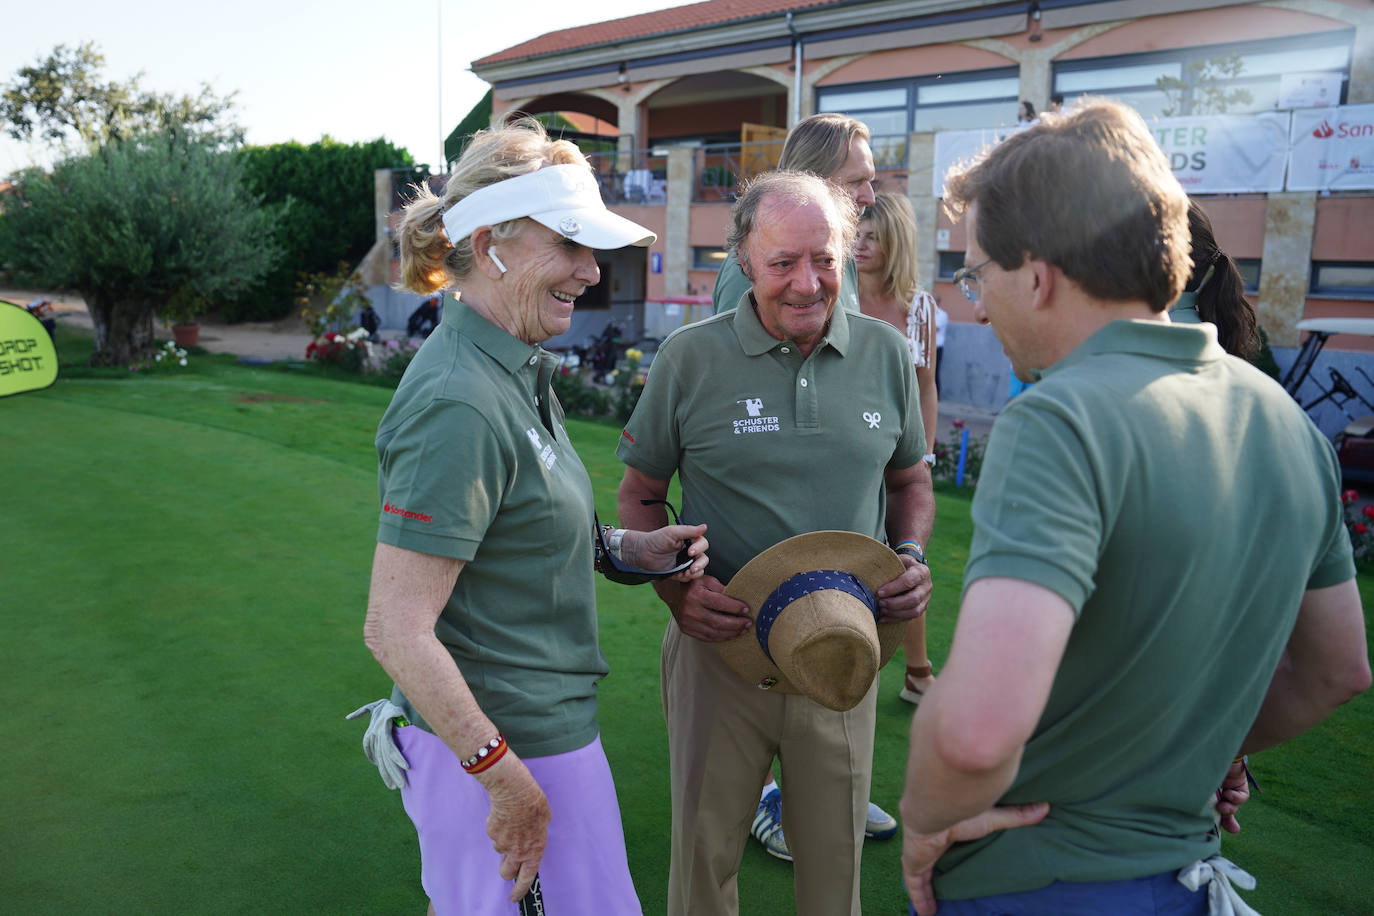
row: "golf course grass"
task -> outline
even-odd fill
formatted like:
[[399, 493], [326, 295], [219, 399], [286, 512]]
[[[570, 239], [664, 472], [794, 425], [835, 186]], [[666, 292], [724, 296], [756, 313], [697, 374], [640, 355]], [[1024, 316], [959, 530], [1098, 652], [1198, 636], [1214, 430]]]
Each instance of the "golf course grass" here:
[[[391, 686], [362, 643], [361, 630], [378, 512], [373, 434], [391, 391], [320, 374], [314, 368], [252, 367], [194, 352], [186, 369], [133, 374], [77, 369], [90, 344], [62, 327], [58, 349], [67, 367], [53, 388], [0, 400], [0, 470], [8, 490], [1, 534], [0, 668], [6, 676], [4, 822], [0, 845], [0, 911], [26, 913], [424, 913], [416, 842], [397, 793], [387, 791], [359, 747], [365, 723], [342, 718]], [[1348, 704], [1312, 734], [1251, 759], [1263, 791], [1241, 811], [1242, 835], [1224, 840], [1224, 853], [1260, 880], [1245, 899], [1267, 914], [1369, 913], [1374, 886], [1374, 697], [1373, 691]], [[617, 781], [632, 871], [647, 915], [664, 912], [669, 834], [666, 741], [659, 702], [658, 647], [668, 615], [650, 589], [598, 582], [602, 643], [612, 670], [600, 689], [602, 737]], [[949, 646], [969, 539], [971, 491], [942, 486], [929, 555], [937, 587], [929, 618], [931, 653], [938, 669]], [[910, 707], [899, 701], [901, 658], [882, 672], [872, 798], [894, 812], [901, 790]], [[750, 843], [740, 874], [743, 916], [792, 913], [791, 868]], [[614, 456], [615, 427], [575, 421], [568, 426], [592, 478], [602, 519], [612, 518], [621, 466]], [[867, 844], [863, 875], [864, 912], [905, 914], [897, 840]], [[1370, 607], [1374, 576], [1362, 573], [1359, 587]]]

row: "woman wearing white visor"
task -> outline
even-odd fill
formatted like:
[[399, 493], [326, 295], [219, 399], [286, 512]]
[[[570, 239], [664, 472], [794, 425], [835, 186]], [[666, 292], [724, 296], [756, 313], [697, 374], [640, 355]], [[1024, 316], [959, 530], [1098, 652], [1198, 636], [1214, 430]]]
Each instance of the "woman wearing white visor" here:
[[569, 328], [576, 298], [600, 279], [592, 250], [652, 244], [654, 233], [605, 209], [586, 159], [572, 143], [550, 140], [538, 123], [525, 122], [476, 135], [437, 199], [425, 189], [407, 208], [400, 234], [403, 286], [422, 294], [449, 290], [440, 324], [415, 356], [380, 424], [377, 436], [381, 511], [365, 631], [367, 645], [396, 684], [390, 701], [377, 701], [365, 743], [388, 784], [403, 786], [403, 801], [421, 840], [422, 882], [434, 913], [515, 914], [516, 903], [540, 895], [552, 913], [640, 913], [628, 869], [618, 806], [596, 721], [596, 683], [608, 670], [598, 645], [594, 593], [594, 544], [611, 553], [596, 560], [608, 574], [694, 578], [705, 568], [705, 526], [669, 526], [650, 533], [612, 529], [594, 536], [592, 485], [563, 427], [563, 413], [549, 386], [559, 360], [538, 345]]

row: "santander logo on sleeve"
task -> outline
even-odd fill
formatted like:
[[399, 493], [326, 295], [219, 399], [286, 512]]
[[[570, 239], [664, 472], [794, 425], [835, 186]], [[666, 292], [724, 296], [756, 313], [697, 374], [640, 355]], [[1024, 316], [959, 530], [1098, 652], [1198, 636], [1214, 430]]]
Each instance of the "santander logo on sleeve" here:
[[383, 511], [404, 518], [411, 519], [426, 523], [432, 520], [432, 514], [425, 514], [404, 509], [398, 506], [391, 504], [389, 501], [384, 504]]

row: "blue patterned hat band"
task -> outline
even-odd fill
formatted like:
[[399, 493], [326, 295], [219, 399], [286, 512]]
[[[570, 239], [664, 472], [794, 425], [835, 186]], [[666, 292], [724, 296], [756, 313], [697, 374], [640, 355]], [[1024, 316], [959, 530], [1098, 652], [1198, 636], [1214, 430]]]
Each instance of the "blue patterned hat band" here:
[[864, 583], [851, 574], [839, 570], [828, 569], [801, 572], [785, 580], [769, 595], [756, 616], [755, 625], [756, 634], [761, 648], [770, 662], [776, 663], [770, 652], [768, 644], [769, 633], [781, 612], [793, 602], [813, 592], [823, 590], [838, 590], [848, 593], [863, 603], [873, 613], [875, 624], [879, 617], [877, 597]]

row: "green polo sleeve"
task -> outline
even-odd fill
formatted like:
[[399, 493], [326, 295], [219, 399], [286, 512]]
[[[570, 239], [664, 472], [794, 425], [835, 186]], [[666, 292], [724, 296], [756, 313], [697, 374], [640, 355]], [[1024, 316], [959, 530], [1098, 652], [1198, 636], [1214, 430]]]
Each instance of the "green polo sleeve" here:
[[677, 380], [676, 349], [669, 340], [656, 355], [644, 389], [631, 417], [622, 432], [617, 448], [617, 455], [623, 463], [656, 480], [670, 480], [678, 468], [681, 456], [680, 430], [676, 418], [683, 405], [679, 404], [681, 393]]
[[893, 456], [888, 465], [889, 469], [904, 469], [913, 466], [921, 461], [926, 452], [926, 434], [920, 409], [919, 387], [916, 380], [914, 367], [908, 356], [904, 344], [902, 362], [903, 370], [901, 377], [906, 388], [905, 399], [905, 414], [902, 434]]
[[[1336, 501], [1332, 506], [1331, 519], [1328, 524], [1325, 549], [1306, 585], [1309, 590], [1337, 585], [1347, 581], [1356, 575], [1352, 546], [1349, 533], [1345, 525], [1343, 505]], [[1318, 434], [1314, 436], [1317, 447], [1325, 451], [1331, 475], [1326, 491], [1332, 493], [1340, 493], [1341, 473], [1338, 456], [1331, 442]]]
[[1098, 488], [1084, 441], [1067, 417], [1052, 402], [1028, 397], [1029, 391], [1006, 406], [989, 439], [972, 509], [974, 528], [963, 588], [984, 577], [1007, 577], [1036, 583], [1062, 596], [1077, 614], [1093, 590], [1106, 511], [1095, 502]]
[[471, 561], [500, 505], [508, 483], [512, 454], [474, 405], [437, 399], [399, 422], [393, 429], [379, 431], [379, 493], [382, 505], [378, 534], [379, 542], [422, 553]]

